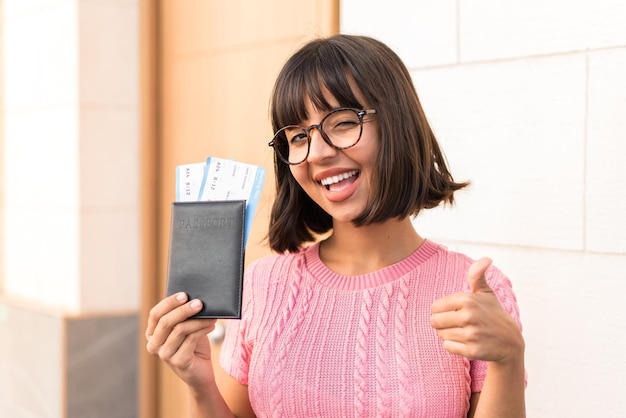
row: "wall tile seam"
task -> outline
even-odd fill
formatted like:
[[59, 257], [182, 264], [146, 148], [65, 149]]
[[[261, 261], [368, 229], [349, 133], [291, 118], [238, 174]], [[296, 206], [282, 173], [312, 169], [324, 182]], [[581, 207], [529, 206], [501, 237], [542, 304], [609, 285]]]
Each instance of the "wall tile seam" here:
[[68, 312], [65, 307], [43, 303], [38, 300], [31, 299], [2, 292], [0, 295], [0, 307], [6, 307], [7, 309], [16, 310], [47, 318], [58, 320], [62, 320], [67, 316]]
[[90, 102], [80, 102], [71, 102], [59, 103], [59, 105], [49, 104], [51, 105], [33, 106], [0, 106], [0, 113], [13, 113], [17, 114], [36, 113], [40, 113], [52, 111], [59, 111], [76, 110], [79, 114], [81, 110], [107, 110], [130, 111], [137, 112], [141, 111], [139, 102], [119, 103], [104, 102], [100, 103]]
[[[76, 3], [76, 9], [79, 10], [81, 5], [83, 5], [84, 1], [68, 0], [58, 0], [54, 1], [50, 1], [48, 4], [39, 5], [26, 9], [16, 13], [9, 13], [8, 15], [0, 13], [0, 18], [4, 18], [4, 21], [26, 17], [35, 16], [47, 11], [57, 8], [62, 5]], [[127, 10], [126, 9], [138, 9], [137, 2], [124, 0], [120, 1], [110, 0], [104, 1], [91, 1], [90, 3], [103, 7]], [[23, 2], [25, 0], [19, 0]]]
[[2, 107], [0, 107], [0, 113], [9, 114], [43, 113], [53, 111], [75, 111], [78, 107], [78, 102], [64, 102], [57, 104], [48, 104], [26, 105], [6, 105], [6, 104]]
[[461, 63], [461, 19], [460, 4], [460, 0], [456, 0], [455, 3], [456, 37], [456, 46], [455, 44], [456, 52], [455, 50], [456, 63], [457, 65]]
[[581, 202], [582, 212], [582, 246], [584, 250], [588, 250], [587, 229], [588, 228], [587, 224], [587, 204], [589, 200], [588, 191], [588, 158], [590, 145], [588, 140], [589, 134], [589, 106], [590, 96], [589, 92], [590, 84], [590, 52], [588, 51], [585, 55], [585, 89], [584, 98], [585, 104], [584, 113], [583, 140], [582, 151], [583, 155], [582, 168], [583, 179], [582, 184]]
[[77, 105], [79, 109], [92, 110], [116, 110], [133, 111], [140, 112], [140, 104], [139, 100], [135, 101], [114, 102], [110, 101], [105, 102], [85, 101], [79, 101]]
[[530, 246], [518, 244], [513, 244], [486, 242], [480, 242], [461, 240], [457, 240], [433, 237], [428, 238], [445, 246], [457, 246], [483, 248], [496, 248], [510, 251], [537, 252], [570, 255], [578, 255], [605, 256], [619, 258], [626, 257], [626, 252], [613, 252], [599, 251], [588, 249], [566, 249], [550, 247], [544, 247]]
[[121, 309], [105, 310], [99, 309], [97, 310], [87, 310], [79, 312], [65, 312], [61, 318], [67, 322], [74, 321], [79, 321], [97, 319], [109, 319], [138, 317], [142, 314], [139, 309]]
[[113, 110], [134, 111], [139, 112], [140, 110], [139, 103], [119, 103], [121, 104], [111, 103], [77, 102], [71, 103], [63, 103], [57, 106], [56, 105], [34, 106], [16, 106], [0, 107], [0, 113], [8, 112], [15, 113], [39, 113], [49, 111], [72, 110], [78, 110], [82, 109], [89, 110]]
[[[78, 0], [79, 7], [80, 6], [85, 4], [89, 4], [93, 6], [122, 9], [129, 9], [129, 8], [139, 10], [139, 0]], [[67, 0], [60, 0], [61, 2]], [[72, 0], [70, 1], [76, 1]]]
[[[130, 214], [139, 219], [138, 209], [140, 208], [140, 201], [137, 197], [135, 200], [135, 204], [108, 204], [104, 203], [100, 204], [92, 204], [94, 203], [87, 204], [80, 202], [76, 205], [77, 215], [90, 215], [94, 216], [105, 215], [126, 215]], [[137, 185], [136, 189], [140, 189]], [[80, 183], [84, 185], [84, 182]], [[82, 222], [82, 219], [78, 220]]]
[[513, 57], [504, 57], [485, 60], [479, 60], [459, 61], [458, 63], [450, 64], [438, 64], [419, 66], [412, 66], [407, 69], [411, 72], [427, 71], [449, 69], [460, 67], [480, 66], [492, 64], [499, 64], [539, 60], [550, 58], [558, 58], [572, 56], [587, 56], [590, 54], [620, 50], [622, 49], [626, 52], [626, 45], [622, 45], [618, 46], [601, 48], [590, 48], [577, 50], [565, 51], [555, 53], [537, 54]]

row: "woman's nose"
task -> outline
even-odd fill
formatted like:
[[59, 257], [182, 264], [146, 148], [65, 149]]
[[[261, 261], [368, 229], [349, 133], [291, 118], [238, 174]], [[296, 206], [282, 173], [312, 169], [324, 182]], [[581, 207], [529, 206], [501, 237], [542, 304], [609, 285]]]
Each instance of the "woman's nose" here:
[[310, 140], [310, 145], [309, 154], [307, 158], [308, 162], [316, 162], [336, 155], [337, 150], [326, 142], [323, 137], [319, 127], [316, 127], [309, 132]]

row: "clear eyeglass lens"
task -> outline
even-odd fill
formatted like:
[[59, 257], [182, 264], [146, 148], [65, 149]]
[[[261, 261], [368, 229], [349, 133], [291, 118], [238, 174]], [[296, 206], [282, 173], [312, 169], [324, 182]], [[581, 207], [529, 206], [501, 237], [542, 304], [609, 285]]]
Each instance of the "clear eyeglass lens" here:
[[[329, 114], [321, 121], [321, 129], [331, 143], [337, 148], [341, 149], [353, 146], [360, 138], [362, 124], [357, 112], [353, 110], [339, 110]], [[282, 158], [290, 163], [295, 164], [302, 162], [306, 159], [309, 147], [309, 142], [307, 130], [299, 126], [291, 125], [283, 128], [275, 134], [274, 139], [275, 148]]]
[[306, 158], [308, 150], [308, 140], [306, 131], [302, 127], [296, 126], [287, 126], [278, 131], [275, 136], [274, 139], [275, 148], [282, 158], [290, 163], [294, 164], [302, 162]]
[[330, 114], [322, 121], [322, 129], [330, 140], [336, 147], [343, 148], [349, 147], [358, 141], [361, 131], [361, 124], [357, 112], [350, 110], [341, 110]]

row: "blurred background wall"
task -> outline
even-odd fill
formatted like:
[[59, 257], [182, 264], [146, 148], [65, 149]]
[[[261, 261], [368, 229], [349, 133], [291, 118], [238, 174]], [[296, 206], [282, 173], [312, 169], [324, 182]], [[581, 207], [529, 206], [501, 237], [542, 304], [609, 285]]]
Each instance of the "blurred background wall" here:
[[269, 252], [261, 240], [265, 235], [273, 184], [268, 101], [274, 78], [286, 58], [309, 38], [338, 32], [370, 34], [390, 44], [409, 66], [423, 104], [457, 179], [471, 179], [473, 187], [459, 195], [456, 207], [431, 210], [414, 221], [421, 234], [476, 257], [487, 255], [511, 277], [520, 305], [527, 343], [528, 417], [616, 417], [626, 415], [626, 335], [620, 297], [626, 290], [626, 170], [623, 165], [626, 145], [626, 4], [619, 0], [530, 1], [314, 0], [231, 1], [193, 0], [0, 0], [0, 345], [0, 417], [187, 417], [185, 387], [143, 349], [146, 311], [164, 294], [170, 204], [174, 196], [174, 166], [216, 156], [265, 166], [268, 176], [247, 249], [247, 263]]
[[[156, 193], [157, 220], [156, 275], [148, 276], [144, 282], [143, 321], [149, 309], [164, 293], [170, 217], [170, 205], [174, 198], [176, 165], [203, 161], [209, 156], [229, 158], [265, 167], [267, 176], [246, 249], [246, 264], [270, 252], [263, 240], [266, 234], [274, 182], [272, 150], [267, 145], [273, 135], [269, 121], [268, 103], [275, 78], [287, 57], [308, 39], [338, 32], [339, 0], [213, 1], [160, 1], [157, 11], [157, 78], [158, 104], [156, 123], [158, 135]], [[146, 358], [147, 365], [142, 381], [154, 384], [152, 392], [143, 390], [147, 399], [143, 404], [148, 409], [156, 405], [155, 417], [186, 417], [188, 405], [185, 386], [162, 364], [150, 367], [157, 360]], [[219, 357], [216, 350], [212, 359]], [[156, 294], [147, 294], [155, 289]]]
[[0, 217], [2, 242], [0, 318], [0, 417], [25, 417], [133, 416], [137, 408], [138, 365], [137, 358], [138, 311], [140, 304], [140, 197], [138, 23], [138, 1], [3, 0], [1, 9], [2, 45], [2, 160]]
[[264, 165], [269, 173], [247, 249], [247, 261], [269, 252], [261, 242], [265, 234], [272, 183], [272, 150], [266, 145], [271, 137], [268, 116], [268, 99], [275, 76], [288, 55], [309, 38], [338, 32], [338, 1], [325, 0], [237, 1], [173, 0], [1, 0], [2, 103], [0, 225], [0, 417], [185, 417], [187, 404], [184, 388], [167, 369], [145, 353], [143, 333], [147, 312], [164, 294], [170, 204], [174, 199], [174, 166], [201, 161], [210, 155]]
[[372, 34], [394, 47], [408, 64], [426, 112], [444, 148], [455, 177], [473, 181], [470, 190], [459, 194], [456, 208], [427, 211], [415, 219], [416, 228], [426, 236], [476, 257], [488, 256], [511, 277], [518, 299], [525, 329], [528, 376], [527, 403], [528, 417], [626, 416], [626, 399], [622, 394], [626, 384], [626, 328], [620, 300], [626, 288], [626, 168], [622, 162], [626, 154], [626, 2], [614, 0], [586, 1], [464, 1], [414, 2], [394, 0], [387, 2], [345, 0], [341, 2], [341, 31]]
[[518, 297], [527, 344], [526, 361], [528, 372], [527, 405], [529, 417], [626, 417], [626, 328], [621, 300], [626, 288], [626, 131], [626, 3], [618, 0], [486, 1], [405, 1], [341, 0], [341, 31], [373, 34], [397, 50], [409, 66], [426, 113], [445, 151], [455, 177], [473, 182], [470, 189], [459, 194], [456, 207], [425, 212], [414, 221], [417, 229], [428, 237], [476, 257], [489, 256], [511, 278]]

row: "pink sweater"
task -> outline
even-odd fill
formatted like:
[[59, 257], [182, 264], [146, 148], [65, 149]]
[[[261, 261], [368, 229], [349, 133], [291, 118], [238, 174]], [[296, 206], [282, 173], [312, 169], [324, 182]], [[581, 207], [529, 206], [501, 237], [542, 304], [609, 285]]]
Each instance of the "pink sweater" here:
[[[486, 373], [486, 364], [447, 353], [430, 325], [431, 305], [435, 299], [457, 292], [467, 291], [466, 272], [472, 260], [427, 240], [419, 249], [403, 261], [378, 271], [360, 276], [341, 276], [328, 269], [319, 258], [317, 243], [297, 253], [266, 257], [253, 263], [246, 271], [244, 290], [244, 312], [242, 320], [230, 322], [222, 348], [221, 363], [225, 370], [242, 384], [248, 385], [251, 404], [258, 417], [466, 417], [470, 394], [481, 390]], [[509, 281], [496, 267], [489, 267], [487, 279], [506, 310], [519, 322], [518, 306]]]

